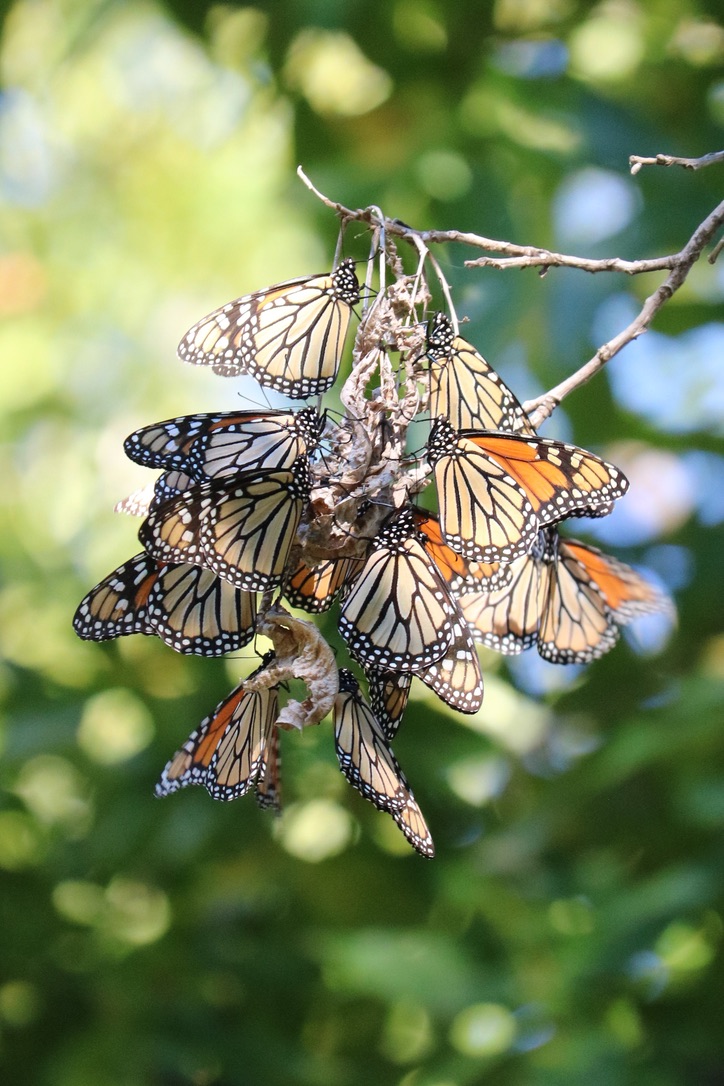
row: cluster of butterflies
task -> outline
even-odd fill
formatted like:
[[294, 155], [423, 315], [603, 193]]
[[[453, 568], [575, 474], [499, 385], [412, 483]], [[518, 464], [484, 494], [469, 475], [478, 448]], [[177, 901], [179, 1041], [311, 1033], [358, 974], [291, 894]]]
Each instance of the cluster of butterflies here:
[[[629, 485], [620, 470], [584, 449], [536, 435], [517, 399], [474, 347], [459, 335], [448, 315], [436, 312], [425, 323], [425, 348], [418, 360], [427, 388], [432, 425], [426, 452], [439, 503], [437, 516], [409, 502], [391, 514], [373, 539], [359, 538], [358, 555], [313, 560], [306, 554], [300, 526], [316, 517], [310, 495], [324, 465], [323, 441], [334, 425], [318, 408], [188, 415], [148, 426], [128, 436], [124, 449], [131, 459], [161, 474], [116, 508], [144, 517], [139, 536], [144, 549], [105, 578], [82, 600], [73, 623], [79, 637], [99, 641], [134, 633], [155, 634], [180, 653], [215, 656], [240, 650], [255, 637], [260, 593], [278, 593], [290, 604], [316, 615], [342, 597], [338, 628], [367, 681], [369, 702], [351, 670], [341, 667], [332, 718], [340, 769], [357, 790], [392, 817], [418, 853], [434, 855], [429, 829], [390, 746], [406, 707], [413, 675], [461, 713], [475, 713], [483, 701], [483, 680], [475, 642], [509, 655], [534, 646], [544, 658], [555, 663], [588, 662], [612, 648], [621, 626], [642, 613], [671, 608], [667, 597], [628, 566], [581, 542], [559, 535], [558, 525], [568, 517], [607, 515]], [[354, 306], [361, 300], [354, 262], [347, 258], [330, 274], [292, 280], [235, 300], [205, 317], [188, 332], [178, 348], [181, 359], [227, 376], [246, 374], [293, 399], [319, 397], [334, 384]], [[279, 687], [243, 681], [218, 705], [167, 764], [156, 790], [162, 796], [192, 783], [204, 785], [215, 799], [231, 800], [253, 789], [261, 806], [279, 808]], [[250, 680], [273, 665], [270, 652]]]

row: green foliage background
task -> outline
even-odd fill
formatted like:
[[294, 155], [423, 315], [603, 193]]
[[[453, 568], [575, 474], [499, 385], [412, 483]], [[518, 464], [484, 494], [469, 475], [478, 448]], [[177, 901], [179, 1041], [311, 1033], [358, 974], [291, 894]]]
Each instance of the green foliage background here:
[[[678, 250], [721, 196], [721, 170], [626, 172], [629, 153], [699, 155], [719, 147], [724, 116], [724, 34], [714, 2], [502, 0], [489, 4], [435, 0], [285, 0], [244, 8], [196, 3], [19, 0], [5, 6], [0, 67], [0, 380], [2, 505], [0, 847], [0, 1069], [13, 1086], [316, 1086], [320, 1084], [708, 1086], [724, 1083], [722, 938], [724, 837], [721, 468], [722, 361], [692, 329], [717, 330], [724, 284], [721, 269], [702, 264], [656, 323], [662, 370], [639, 380], [639, 397], [667, 390], [680, 422], [621, 405], [604, 374], [569, 400], [556, 425], [580, 443], [653, 468], [626, 502], [650, 505], [653, 527], [639, 541], [603, 544], [628, 561], [656, 563], [676, 588], [680, 625], [660, 655], [637, 651], [629, 640], [586, 672], [538, 680], [486, 654], [487, 701], [476, 719], [457, 717], [419, 689], [395, 747], [437, 840], [438, 858], [430, 864], [411, 854], [390, 821], [352, 793], [335, 767], [329, 723], [284, 745], [286, 815], [276, 826], [248, 800], [221, 807], [196, 789], [159, 803], [152, 787], [170, 753], [251, 665], [183, 658], [145, 637], [100, 647], [76, 641], [69, 626], [76, 603], [94, 582], [137, 550], [134, 523], [111, 513], [114, 501], [147, 480], [121, 454], [129, 430], [162, 417], [237, 404], [235, 384], [179, 364], [173, 350], [183, 330], [208, 309], [251, 288], [329, 267], [337, 224], [293, 176], [298, 161], [327, 194], [353, 207], [374, 203], [414, 226], [454, 227], [526, 243], [633, 258]], [[644, 298], [657, 279], [464, 270], [462, 249], [441, 253], [474, 340], [525, 398], [555, 383], [594, 353], [605, 299]], [[570, 185], [600, 198], [574, 229]], [[635, 384], [641, 347], [634, 346], [623, 366]], [[599, 228], [611, 207], [624, 209], [618, 227]]]

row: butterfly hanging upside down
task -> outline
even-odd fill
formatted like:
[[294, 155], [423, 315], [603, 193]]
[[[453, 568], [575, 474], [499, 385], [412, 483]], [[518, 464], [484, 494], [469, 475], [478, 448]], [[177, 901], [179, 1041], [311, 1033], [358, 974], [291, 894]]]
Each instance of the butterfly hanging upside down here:
[[230, 377], [248, 373], [263, 385], [293, 398], [306, 398], [324, 393], [332, 386], [337, 374], [353, 306], [360, 302], [359, 285], [352, 260], [346, 259], [330, 274], [295, 279], [237, 299], [209, 314], [190, 329], [179, 344], [178, 354], [183, 361], [212, 367], [220, 375]]
[[[668, 609], [668, 600], [633, 570], [583, 543], [558, 536], [557, 524], [569, 516], [607, 514], [629, 484], [618, 468], [576, 446], [537, 437], [519, 401], [477, 349], [456, 333], [451, 319], [439, 312], [418, 328], [416, 354], [405, 355], [410, 312], [401, 318], [393, 306], [372, 305], [363, 315], [358, 347], [360, 378], [344, 399], [349, 427], [336, 427], [318, 407], [182, 415], [131, 433], [124, 446], [131, 460], [162, 472], [151, 486], [130, 496], [117, 508], [145, 518], [139, 534], [145, 550], [113, 571], [82, 600], [73, 623], [80, 638], [102, 641], [135, 632], [157, 635], [179, 652], [212, 656], [240, 649], [252, 640], [275, 592], [312, 615], [326, 612], [341, 598], [339, 630], [369, 683], [369, 705], [351, 671], [329, 660], [327, 682], [335, 746], [341, 770], [355, 789], [393, 819], [418, 853], [432, 857], [435, 848], [425, 820], [389, 744], [399, 728], [415, 677], [458, 712], [475, 713], [483, 701], [483, 678], [474, 641], [510, 654], [532, 646], [555, 663], [588, 662], [612, 647], [620, 626], [639, 613]], [[291, 280], [237, 299], [201, 319], [180, 342], [179, 357], [228, 377], [245, 374], [294, 400], [320, 395], [335, 382], [353, 309], [361, 297], [353, 260], [345, 259], [330, 273]], [[218, 800], [232, 800], [254, 790], [260, 806], [280, 808], [279, 736], [287, 707], [280, 709], [280, 657], [271, 653], [202, 722], [166, 765], [156, 790], [159, 796], [199, 784]], [[410, 500], [426, 483], [405, 461], [406, 404], [417, 403], [419, 374], [426, 383], [434, 421], [427, 446], [440, 516], [415, 508]], [[335, 524], [345, 542], [356, 535], [353, 548], [319, 547], [321, 512], [354, 506], [358, 517]], [[396, 379], [383, 368], [388, 346], [414, 365], [401, 365]], [[377, 359], [381, 388], [368, 396], [371, 357]], [[367, 444], [356, 451], [328, 435], [345, 432]], [[360, 509], [375, 506], [374, 530], [366, 535]], [[370, 461], [371, 448], [385, 450], [382, 465]], [[387, 427], [385, 440], [375, 444], [373, 427]], [[379, 470], [387, 481], [377, 493], [371, 485]], [[291, 675], [298, 664], [292, 651], [286, 656]]]

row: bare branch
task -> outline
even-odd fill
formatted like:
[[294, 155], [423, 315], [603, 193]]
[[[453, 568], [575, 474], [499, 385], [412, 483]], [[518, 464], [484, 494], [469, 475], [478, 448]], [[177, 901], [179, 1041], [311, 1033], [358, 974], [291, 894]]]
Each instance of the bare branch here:
[[[386, 235], [407, 241], [420, 253], [430, 245], [456, 243], [502, 255], [498, 257], [483, 256], [465, 262], [465, 267], [488, 267], [500, 269], [516, 267], [537, 267], [544, 273], [551, 267], [568, 267], [592, 273], [618, 272], [630, 275], [664, 271], [669, 273], [657, 290], [646, 299], [638, 316], [614, 338], [599, 348], [594, 356], [572, 375], [548, 392], [524, 405], [534, 426], [539, 426], [569, 393], [586, 382], [626, 345], [645, 332], [656, 314], [681, 286], [693, 265], [724, 224], [724, 201], [698, 226], [682, 251], [662, 257], [632, 261], [614, 257], [597, 260], [558, 253], [532, 246], [525, 246], [455, 230], [417, 230], [396, 219], [381, 218], [378, 207], [353, 210], [330, 200], [317, 190], [300, 168], [297, 172], [309, 189], [344, 222], [357, 221], [378, 227], [382, 225]], [[724, 151], [709, 154], [697, 159], [683, 159], [662, 155], [649, 159], [631, 155], [630, 162], [634, 173], [644, 164], [680, 165], [692, 170], [724, 161]], [[724, 245], [722, 240], [708, 259], [713, 263]]]
[[644, 157], [633, 155], [628, 158], [631, 169], [631, 174], [636, 175], [644, 165], [655, 165], [668, 166], [677, 165], [690, 170], [697, 170], [715, 164], [724, 163], [724, 151], [708, 153], [700, 158], [684, 158], [663, 154], [658, 154], [654, 157]]
[[670, 274], [654, 293], [646, 299], [640, 312], [634, 320], [614, 338], [600, 347], [594, 356], [577, 371], [543, 396], [523, 404], [533, 426], [538, 428], [568, 394], [586, 382], [625, 346], [647, 330], [655, 315], [681, 286], [706, 245], [724, 223], [724, 200], [696, 230], [687, 244], [677, 256], [676, 264]]

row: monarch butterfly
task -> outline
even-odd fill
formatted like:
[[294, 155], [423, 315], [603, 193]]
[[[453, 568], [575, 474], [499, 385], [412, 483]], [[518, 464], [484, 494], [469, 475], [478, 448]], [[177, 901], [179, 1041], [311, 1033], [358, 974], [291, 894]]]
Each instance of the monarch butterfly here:
[[406, 508], [386, 525], [375, 540], [361, 572], [353, 583], [340, 612], [339, 628], [353, 655], [364, 665], [400, 671], [417, 671], [432, 664], [443, 656], [450, 644], [457, 608], [442, 577], [428, 556], [415, 526], [413, 510]]
[[233, 475], [241, 471], [290, 468], [297, 458], [311, 452], [316, 448], [326, 423], [326, 417], [313, 408], [306, 408], [298, 412], [272, 411], [262, 414], [253, 411], [212, 413], [183, 416], [147, 426], [130, 434], [123, 445], [129, 458], [145, 466], [178, 470], [187, 473], [199, 482]]
[[178, 353], [181, 360], [199, 365], [209, 365], [221, 376], [250, 375], [264, 385], [293, 398], [305, 398], [321, 394], [331, 387], [336, 377], [353, 306], [359, 301], [359, 286], [352, 259], [345, 259], [332, 273], [294, 279], [237, 299], [209, 314], [191, 328], [179, 344]]
[[473, 636], [484, 644], [506, 654], [516, 654], [535, 644], [541, 656], [553, 663], [586, 663], [605, 654], [618, 640], [619, 628], [641, 614], [660, 612], [673, 615], [673, 607], [668, 597], [629, 566], [584, 543], [559, 536], [555, 528], [549, 528], [540, 534], [530, 555], [516, 561], [511, 586], [499, 592], [464, 594], [459, 599], [462, 612], [472, 629]]
[[[228, 801], [243, 795], [265, 774], [274, 725], [277, 715], [277, 687], [263, 688], [257, 691], [246, 691], [243, 681], [204, 720], [167, 764], [155, 789], [157, 796], [164, 796], [189, 785], [203, 785], [214, 799]], [[270, 664], [274, 657], [274, 652], [266, 654], [260, 666], [249, 678], [253, 678]]]
[[175, 499], [195, 484], [195, 480], [185, 473], [177, 469], [173, 469], [160, 474], [155, 481], [134, 492], [126, 498], [115, 504], [114, 511], [134, 516], [146, 516], [166, 503]]
[[336, 752], [342, 772], [356, 789], [379, 809], [390, 813], [412, 846], [425, 857], [434, 856], [434, 845], [421, 811], [375, 717], [364, 700], [355, 677], [348, 669], [339, 669], [340, 687], [334, 703], [333, 714]]
[[257, 805], [263, 809], [272, 809], [278, 814], [281, 810], [281, 777], [280, 729], [273, 725], [266, 752], [266, 761], [264, 769], [259, 775], [254, 786]]
[[528, 552], [533, 544], [539, 527], [563, 519], [573, 512], [609, 503], [624, 494], [629, 484], [619, 469], [582, 449], [554, 440], [472, 430], [456, 431], [443, 417], [439, 417], [432, 428], [427, 447], [438, 491], [442, 535], [448, 545], [465, 557], [479, 562], [510, 561]]
[[239, 649], [250, 642], [254, 634], [256, 618], [256, 596], [240, 591], [207, 570], [195, 566], [162, 564], [143, 551], [109, 574], [81, 601], [73, 620], [74, 631], [84, 640], [103, 641], [134, 633], [155, 635], [180, 653], [208, 656], [216, 656]]
[[456, 335], [450, 319], [444, 313], [435, 313], [427, 325], [427, 355], [430, 360], [430, 407], [433, 418], [443, 414], [455, 429], [476, 428], [488, 430], [517, 432], [534, 437], [535, 432], [518, 400], [495, 371], [469, 342]]
[[363, 564], [363, 560], [353, 557], [344, 557], [335, 559], [328, 559], [309, 565], [303, 562], [288, 576], [283, 588], [283, 594], [292, 605], [314, 614], [321, 613], [329, 609], [345, 585], [352, 580]]
[[441, 574], [451, 592], [469, 591], [483, 587], [487, 590], [501, 587], [510, 580], [509, 568], [499, 563], [486, 564], [465, 559], [446, 544], [443, 538], [438, 518], [425, 510], [415, 508], [414, 513], [416, 526], [423, 536], [423, 546]]
[[310, 478], [307, 458], [299, 458], [289, 470], [259, 472], [242, 478], [232, 486], [223, 481], [195, 485], [178, 498], [150, 514], [139, 531], [139, 538], [148, 552], [160, 560], [204, 565], [239, 588], [252, 591], [275, 587], [282, 581], [290, 548], [293, 544], [301, 516], [309, 495]]

